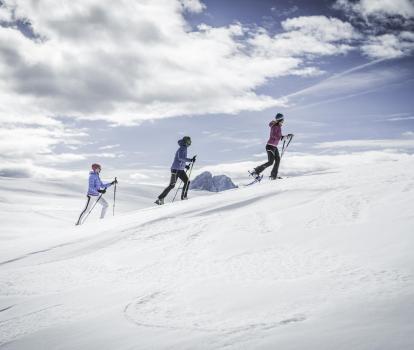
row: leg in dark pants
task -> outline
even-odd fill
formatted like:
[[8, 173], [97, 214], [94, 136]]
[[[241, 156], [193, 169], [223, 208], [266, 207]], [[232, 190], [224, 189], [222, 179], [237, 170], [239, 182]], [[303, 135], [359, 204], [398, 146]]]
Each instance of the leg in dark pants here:
[[265, 163], [259, 166], [254, 169], [257, 174], [260, 174], [263, 170], [272, 165], [275, 159], [275, 149], [277, 152], [277, 147], [269, 145], [266, 145], [266, 149], [268, 157], [268, 161]]
[[183, 187], [181, 197], [182, 200], [186, 198], [187, 198], [187, 194], [190, 182], [186, 173], [184, 170], [180, 170], [179, 172], [178, 170], [178, 177], [182, 180], [183, 184]]
[[274, 153], [274, 158], [275, 160], [274, 165], [271, 172], [271, 178], [275, 179], [276, 177], [277, 179], [278, 170], [280, 162], [280, 157], [279, 152], [277, 148], [275, 148]]
[[159, 196], [158, 198], [160, 199], [164, 199], [168, 194], [175, 186], [177, 179], [177, 170], [172, 170], [171, 173], [170, 183]]

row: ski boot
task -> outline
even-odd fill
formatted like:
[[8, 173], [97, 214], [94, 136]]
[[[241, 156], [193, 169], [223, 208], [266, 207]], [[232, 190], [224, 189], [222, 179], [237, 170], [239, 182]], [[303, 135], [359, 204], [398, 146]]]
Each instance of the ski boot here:
[[162, 199], [158, 198], [154, 203], [158, 205], [163, 205], [164, 203], [164, 199]]

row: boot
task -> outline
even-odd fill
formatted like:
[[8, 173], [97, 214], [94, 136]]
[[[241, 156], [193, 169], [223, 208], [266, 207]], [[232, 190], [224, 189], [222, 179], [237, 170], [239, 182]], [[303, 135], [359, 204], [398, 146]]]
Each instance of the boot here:
[[164, 199], [162, 199], [158, 198], [155, 202], [155, 204], [159, 205], [163, 205], [164, 203]]

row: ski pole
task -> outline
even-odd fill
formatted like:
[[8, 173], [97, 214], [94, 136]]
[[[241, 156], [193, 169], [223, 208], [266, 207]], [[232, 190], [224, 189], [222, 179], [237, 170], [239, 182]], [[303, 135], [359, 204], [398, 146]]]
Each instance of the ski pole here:
[[185, 185], [183, 190], [185, 194], [188, 190], [188, 187], [190, 183], [191, 172], [192, 172], [194, 162], [192, 162], [191, 165], [190, 170], [189, 168], [188, 179], [187, 184]]
[[[174, 202], [179, 190], [180, 190], [181, 186], [180, 188], [182, 181], [180, 178], [180, 182], [178, 187], [172, 200], [172, 202]], [[186, 173], [187, 175], [187, 171], [186, 169]]]
[[89, 215], [95, 207], [98, 202], [101, 198], [103, 194], [101, 194], [96, 201], [85, 217], [84, 220], [79, 224], [83, 224], [85, 222]]
[[188, 172], [188, 180], [186, 184], [184, 185], [183, 189], [183, 193], [186, 193], [188, 190], [188, 186], [190, 186], [190, 179], [191, 173], [193, 170], [193, 166], [194, 162], [191, 162], [190, 170]]
[[182, 180], [180, 178], [181, 183], [180, 181], [180, 184], [177, 189], [172, 200], [172, 202], [174, 202], [176, 197], [181, 185]]
[[114, 193], [113, 208], [113, 217], [115, 214], [115, 209], [116, 195], [117, 181], [117, 177], [115, 177]]
[[288, 147], [290, 143], [293, 138], [293, 136], [295, 135], [291, 134], [286, 145], [286, 138], [283, 143], [282, 150], [280, 158], [282, 158], [283, 155], [285, 151]]

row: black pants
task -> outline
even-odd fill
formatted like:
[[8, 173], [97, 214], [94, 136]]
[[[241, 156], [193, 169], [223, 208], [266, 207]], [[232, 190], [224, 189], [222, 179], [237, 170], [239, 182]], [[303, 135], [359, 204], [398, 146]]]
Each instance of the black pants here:
[[182, 180], [183, 182], [183, 187], [182, 191], [181, 198], [182, 199], [186, 198], [187, 196], [188, 189], [190, 182], [186, 173], [184, 170], [171, 170], [171, 174], [170, 183], [168, 187], [166, 187], [164, 191], [160, 194], [159, 199], [164, 199], [168, 194], [175, 186], [177, 179], [178, 178]]
[[265, 169], [270, 166], [274, 163], [271, 173], [271, 177], [275, 178], [277, 177], [280, 160], [280, 156], [278, 150], [276, 146], [268, 145], [266, 145], [266, 149], [268, 157], [268, 161], [265, 163], [255, 168], [255, 173], [259, 174]]

